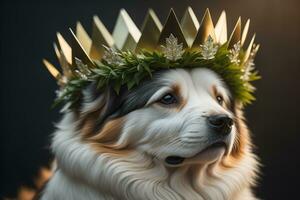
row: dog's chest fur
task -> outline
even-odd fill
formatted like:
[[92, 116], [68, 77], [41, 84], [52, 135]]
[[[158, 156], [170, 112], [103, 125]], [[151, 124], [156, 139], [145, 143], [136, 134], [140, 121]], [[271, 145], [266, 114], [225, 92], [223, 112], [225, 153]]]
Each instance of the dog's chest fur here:
[[131, 162], [111, 159], [108, 157], [100, 157], [93, 152], [88, 145], [82, 144], [79, 138], [74, 137], [72, 122], [73, 114], [68, 114], [60, 125], [61, 129], [56, 132], [54, 139], [53, 146], [57, 155], [58, 166], [54, 175], [43, 192], [41, 199], [46, 200], [71, 199], [75, 200], [86, 199], [138, 199], [190, 199], [210, 199], [225, 200], [229, 199], [246, 200], [255, 199], [251, 192], [250, 187], [255, 176], [254, 170], [256, 166], [256, 162], [250, 153], [235, 167], [224, 171], [217, 169], [216, 165], [208, 166], [195, 166], [192, 168], [185, 168], [171, 173], [161, 165], [152, 166], [152, 161], [138, 154], [132, 156]]

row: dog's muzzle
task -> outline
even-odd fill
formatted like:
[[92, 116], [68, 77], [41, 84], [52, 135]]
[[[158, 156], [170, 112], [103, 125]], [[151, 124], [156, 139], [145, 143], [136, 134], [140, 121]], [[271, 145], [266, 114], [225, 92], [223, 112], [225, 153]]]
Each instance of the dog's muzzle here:
[[[227, 149], [229, 144], [227, 140], [226, 139], [227, 137], [231, 132], [233, 124], [233, 119], [229, 117], [230, 116], [223, 114], [219, 114], [221, 115], [213, 115], [208, 117], [207, 119], [207, 123], [210, 129], [213, 130], [214, 134], [217, 134], [218, 137], [219, 138], [212, 142], [200, 152], [200, 153], [210, 149], [224, 147]], [[186, 158], [178, 156], [167, 156], [165, 160], [166, 163], [174, 166], [182, 164]]]

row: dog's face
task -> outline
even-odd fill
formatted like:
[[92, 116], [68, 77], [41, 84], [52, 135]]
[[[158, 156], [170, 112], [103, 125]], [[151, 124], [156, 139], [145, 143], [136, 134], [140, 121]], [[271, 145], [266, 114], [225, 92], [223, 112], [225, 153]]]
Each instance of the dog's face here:
[[129, 114], [126, 118], [125, 127], [134, 127], [131, 131], [127, 131], [126, 137], [132, 138], [133, 145], [138, 149], [165, 162], [168, 166], [175, 166], [185, 164], [207, 162], [213, 161], [231, 149], [235, 133], [233, 125], [233, 115], [228, 108], [230, 107], [230, 94], [225, 85], [214, 73], [206, 69], [194, 69], [189, 71], [183, 70], [175, 70], [164, 74], [161, 78], [162, 84], [149, 99], [144, 107]]
[[130, 149], [146, 155], [161, 162], [170, 167], [175, 167], [198, 163], [209, 163], [221, 158], [224, 154], [230, 154], [236, 137], [236, 129], [232, 109], [231, 95], [228, 89], [217, 74], [210, 70], [206, 69], [192, 69], [190, 70], [178, 69], [161, 72], [157, 74], [150, 80], [146, 81], [131, 91], [124, 92], [117, 96], [109, 94], [105, 98], [101, 95], [96, 98], [89, 93], [82, 113], [87, 113], [84, 118], [89, 120], [84, 120], [83, 132], [87, 132], [84, 137], [90, 142], [103, 145], [103, 147], [120, 151], [124, 149]]

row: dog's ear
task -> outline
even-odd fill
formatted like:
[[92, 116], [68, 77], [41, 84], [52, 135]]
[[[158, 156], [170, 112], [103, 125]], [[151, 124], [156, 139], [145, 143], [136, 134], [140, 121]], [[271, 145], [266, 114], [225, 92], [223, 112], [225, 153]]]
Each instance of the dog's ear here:
[[83, 126], [88, 120], [91, 125], [89, 125], [91, 130], [88, 132], [94, 132], [100, 129], [106, 121], [110, 119], [120, 117], [116, 114], [119, 108], [122, 104], [122, 100], [124, 96], [128, 93], [127, 89], [122, 88], [119, 94], [116, 93], [112, 87], [107, 87], [100, 90], [95, 83], [91, 83], [90, 85], [85, 88], [82, 92], [82, 97], [79, 104], [77, 108], [77, 112], [79, 113], [79, 120]]

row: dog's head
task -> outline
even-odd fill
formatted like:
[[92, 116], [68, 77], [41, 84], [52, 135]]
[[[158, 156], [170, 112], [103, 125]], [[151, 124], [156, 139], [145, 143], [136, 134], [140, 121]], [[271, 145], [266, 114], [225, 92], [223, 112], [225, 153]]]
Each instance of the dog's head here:
[[[81, 99], [71, 110], [67, 110], [64, 118], [59, 125], [53, 141], [52, 148], [56, 157], [59, 169], [80, 181], [97, 188], [102, 192], [115, 196], [119, 199], [144, 199], [145, 195], [152, 199], [182, 199], [180, 195], [185, 195], [187, 199], [203, 198], [208, 199], [221, 199], [220, 195], [228, 199], [243, 187], [248, 186], [254, 183], [256, 163], [255, 158], [251, 152], [251, 145], [247, 129], [243, 122], [243, 118], [240, 105], [234, 99], [226, 85], [216, 73], [208, 69], [202, 68], [193, 69], [175, 69], [156, 72], [151, 79], [145, 80], [130, 91], [123, 87], [118, 95], [112, 88], [108, 87], [100, 91], [94, 83], [83, 90]], [[205, 175], [205, 183], [200, 177]], [[215, 192], [206, 193], [211, 190]]]
[[84, 92], [82, 103], [79, 113], [81, 134], [84, 141], [90, 144], [101, 153], [113, 152], [124, 156], [123, 151], [134, 151], [145, 155], [157, 162], [161, 162], [170, 167], [177, 167], [185, 165], [210, 163], [229, 155], [237, 154], [238, 149], [242, 144], [238, 130], [241, 124], [236, 112], [236, 105], [229, 89], [219, 76], [211, 70], [203, 68], [198, 68], [189, 70], [181, 69], [167, 70], [156, 73], [152, 79], [145, 81], [131, 91], [123, 89], [119, 95], [115, 94], [112, 89], [107, 88], [103, 91], [97, 92], [96, 87], [91, 85]]

